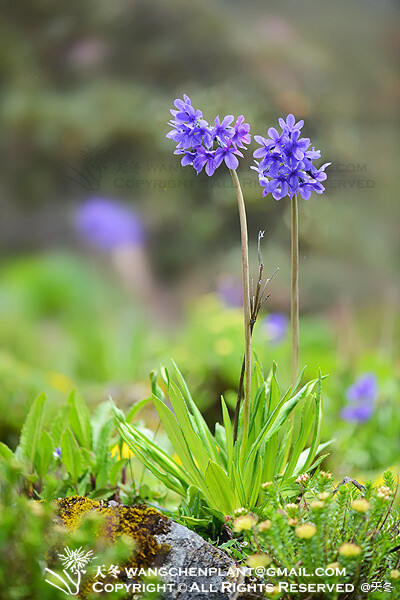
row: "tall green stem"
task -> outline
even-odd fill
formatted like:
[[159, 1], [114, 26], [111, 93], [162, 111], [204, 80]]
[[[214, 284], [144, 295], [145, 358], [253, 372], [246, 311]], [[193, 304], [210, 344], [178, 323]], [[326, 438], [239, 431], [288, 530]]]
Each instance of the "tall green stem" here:
[[298, 210], [297, 195], [294, 195], [291, 200], [291, 258], [292, 256], [291, 269], [292, 278], [291, 285], [291, 321], [292, 343], [291, 381], [294, 386], [298, 376], [299, 352], [299, 287], [298, 282], [299, 260], [298, 222]]
[[237, 174], [235, 170], [230, 170], [234, 185], [238, 203], [241, 234], [242, 258], [243, 303], [244, 315], [245, 351], [245, 375], [243, 421], [241, 456], [244, 455], [248, 436], [250, 414], [251, 392], [251, 317], [250, 294], [249, 269], [248, 242], [247, 221], [244, 201], [242, 192]]

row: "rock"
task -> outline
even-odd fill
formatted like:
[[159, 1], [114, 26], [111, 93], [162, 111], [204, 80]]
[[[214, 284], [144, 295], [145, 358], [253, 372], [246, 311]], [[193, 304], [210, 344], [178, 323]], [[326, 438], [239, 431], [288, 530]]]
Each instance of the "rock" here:
[[[243, 580], [235, 562], [225, 553], [207, 542], [196, 533], [177, 523], [170, 521], [168, 533], [156, 534], [155, 537], [160, 546], [168, 545], [170, 550], [163, 560], [163, 566], [168, 574], [161, 577], [163, 583], [172, 584], [171, 589], [164, 592], [162, 596], [163, 600], [197, 600], [211, 597], [215, 600], [232, 600], [239, 597], [229, 586], [233, 588]], [[174, 576], [174, 572], [182, 574]]]
[[[97, 512], [105, 516], [107, 524], [103, 530], [111, 540], [116, 540], [122, 533], [131, 536], [136, 543], [136, 548], [127, 566], [134, 570], [130, 576], [140, 575], [140, 570], [151, 568], [157, 571], [162, 587], [162, 600], [205, 600], [209, 598], [216, 600], [243, 600], [250, 596], [238, 594], [236, 587], [244, 581], [244, 577], [237, 565], [226, 553], [207, 542], [199, 535], [185, 527], [169, 519], [156, 509], [145, 505], [125, 506], [112, 502], [96, 501], [77, 496], [57, 500], [58, 514], [65, 526], [72, 528], [78, 527], [81, 516], [88, 512]], [[121, 579], [126, 583], [138, 583], [139, 577], [130, 580], [126, 575]], [[139, 593], [132, 598], [141, 598]]]

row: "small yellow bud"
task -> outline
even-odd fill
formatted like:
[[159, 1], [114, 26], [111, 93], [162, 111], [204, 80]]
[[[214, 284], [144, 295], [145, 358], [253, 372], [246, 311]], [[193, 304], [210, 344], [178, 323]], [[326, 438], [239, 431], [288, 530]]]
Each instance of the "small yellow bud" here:
[[322, 492], [318, 494], [318, 498], [321, 500], [325, 500], [329, 498], [330, 495], [329, 492]]
[[309, 479], [309, 474], [307, 473], [306, 473], [299, 475], [296, 479], [296, 483], [301, 484], [305, 484]]
[[390, 499], [390, 497], [393, 493], [393, 492], [388, 486], [384, 485], [380, 487], [379, 487], [377, 491], [377, 497], [380, 498], [384, 499], [386, 501]]
[[345, 557], [354, 557], [360, 555], [362, 551], [361, 547], [353, 543], [345, 543], [340, 546], [338, 550], [339, 554], [340, 554]]
[[310, 503], [311, 510], [320, 510], [324, 508], [325, 504], [323, 501], [319, 500], [315, 500]]
[[289, 518], [287, 521], [287, 523], [288, 525], [293, 527], [297, 525], [298, 521], [298, 519], [293, 518]]
[[338, 562], [334, 562], [329, 564], [326, 566], [326, 569], [331, 569], [335, 571], [339, 570], [340, 568], [340, 564]]
[[239, 532], [252, 530], [252, 529], [255, 525], [257, 522], [257, 520], [255, 516], [251, 514], [240, 516], [234, 520], [233, 527], [235, 532], [239, 533]]
[[359, 498], [354, 500], [351, 504], [351, 508], [356, 511], [362, 513], [364, 513], [368, 511], [371, 507], [370, 503], [365, 499], [363, 498]]
[[248, 556], [246, 560], [246, 564], [251, 568], [264, 567], [268, 566], [272, 561], [271, 557], [268, 555], [264, 553], [259, 553], [252, 555]]
[[301, 539], [309, 539], [315, 535], [317, 531], [317, 529], [314, 524], [309, 523], [305, 523], [296, 527], [295, 532], [296, 535]]
[[263, 483], [262, 482], [261, 487], [264, 489], [266, 489], [272, 486], [273, 484], [273, 482], [272, 481], [268, 481]]
[[234, 514], [238, 516], [241, 515], [245, 514], [249, 511], [246, 508], [242, 507], [241, 507], [234, 510]]
[[330, 480], [332, 478], [332, 474], [328, 472], [324, 471], [321, 470], [320, 472], [320, 476], [325, 479]]
[[269, 531], [272, 525], [272, 522], [269, 520], [264, 520], [258, 524], [258, 531], [260, 532], [264, 532]]
[[35, 501], [31, 501], [27, 503], [29, 504], [28, 505], [34, 515], [38, 517], [42, 516], [44, 513], [44, 509], [42, 505], [39, 502]]
[[390, 572], [390, 578], [396, 580], [400, 578], [400, 571], [397, 569], [395, 569]]
[[297, 513], [298, 511], [299, 506], [297, 504], [293, 503], [288, 503], [290, 504], [286, 504], [285, 508], [288, 513]]

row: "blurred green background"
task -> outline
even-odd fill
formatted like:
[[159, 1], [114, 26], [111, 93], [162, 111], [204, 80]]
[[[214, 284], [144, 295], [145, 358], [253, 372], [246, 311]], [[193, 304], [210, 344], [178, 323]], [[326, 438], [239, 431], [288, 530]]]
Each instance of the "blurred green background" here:
[[[117, 402], [128, 405], [148, 393], [147, 372], [172, 357], [179, 363], [209, 421], [217, 419], [214, 406], [223, 392], [233, 404], [243, 348], [239, 308], [229, 306], [240, 283], [240, 245], [237, 209], [228, 171], [221, 167], [212, 179], [181, 165], [165, 135], [172, 101], [186, 92], [211, 122], [217, 114], [244, 114], [253, 134], [262, 134], [288, 111], [305, 120], [304, 132], [322, 152], [323, 162], [331, 161], [325, 193], [300, 203], [301, 363], [310, 365], [306, 375], [312, 377], [319, 367], [331, 376], [326, 381], [326, 436], [337, 436], [343, 468], [373, 469], [393, 462], [400, 440], [400, 428], [392, 425], [399, 401], [398, 382], [399, 290], [398, 113], [400, 82], [397, 59], [399, 10], [397, 2], [358, 0], [328, 2], [284, 0], [267, 2], [148, 0], [95, 1], [60, 3], [50, 0], [13, 3], [4, 1], [0, 53], [3, 89], [1, 94], [0, 277], [0, 438], [14, 446], [22, 419], [35, 394], [44, 389], [53, 400], [54, 411], [71, 386], [79, 387], [94, 405], [111, 393]], [[272, 281], [266, 311], [288, 314], [290, 303], [290, 240], [289, 203], [262, 197], [255, 173], [250, 170], [254, 141], [238, 167], [247, 204], [253, 273], [257, 274], [256, 244], [258, 231], [264, 229], [263, 254], [266, 272], [280, 269]], [[91, 197], [106, 198], [133, 209], [144, 227], [145, 242], [107, 252], [94, 249], [75, 229], [76, 211]], [[346, 401], [346, 389], [365, 371], [378, 376], [380, 408], [367, 424], [358, 424], [358, 434], [338, 416]], [[272, 343], [260, 322], [255, 335], [255, 349], [266, 370], [275, 358], [283, 388], [289, 382], [289, 340]], [[356, 436], [361, 445], [353, 454], [345, 451]]]

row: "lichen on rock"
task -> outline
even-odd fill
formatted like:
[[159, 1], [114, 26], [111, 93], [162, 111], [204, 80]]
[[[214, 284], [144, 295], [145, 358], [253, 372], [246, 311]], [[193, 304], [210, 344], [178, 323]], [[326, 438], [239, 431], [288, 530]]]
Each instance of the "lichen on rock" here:
[[[99, 521], [96, 537], [111, 543], [117, 542], [120, 536], [126, 535], [134, 541], [135, 546], [129, 558], [123, 565], [119, 580], [126, 583], [139, 581], [141, 572], [149, 567], [164, 568], [164, 573], [160, 578], [161, 583], [170, 584], [162, 596], [163, 600], [191, 600], [204, 599], [204, 591], [188, 593], [194, 580], [200, 585], [212, 586], [213, 591], [213, 600], [226, 600], [240, 596], [223, 591], [223, 583], [238, 583], [242, 576], [230, 575], [229, 571], [236, 568], [236, 564], [226, 553], [207, 542], [197, 534], [183, 526], [170, 520], [157, 510], [144, 504], [129, 506], [120, 505], [115, 502], [96, 501], [85, 497], [75, 496], [57, 500], [57, 513], [62, 525], [70, 529], [78, 529], [84, 515], [96, 514], [105, 517]], [[85, 600], [92, 597], [92, 585], [97, 580], [93, 577], [82, 582], [79, 598]], [[133, 573], [138, 573], [137, 578], [127, 578], [125, 568], [131, 568]], [[190, 570], [204, 572], [197, 577], [187, 574]], [[177, 577], [170, 574], [182, 570], [183, 575]], [[211, 569], [211, 575], [204, 575], [205, 569]], [[188, 591], [183, 593], [179, 585], [183, 585]], [[105, 578], [103, 583], [116, 581]], [[126, 598], [132, 598], [131, 592]]]

